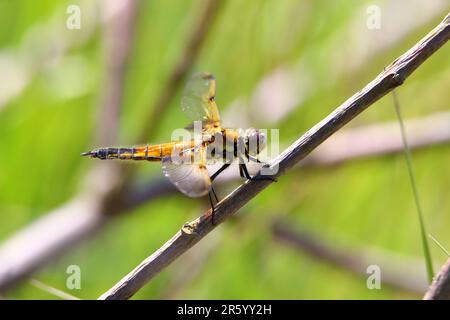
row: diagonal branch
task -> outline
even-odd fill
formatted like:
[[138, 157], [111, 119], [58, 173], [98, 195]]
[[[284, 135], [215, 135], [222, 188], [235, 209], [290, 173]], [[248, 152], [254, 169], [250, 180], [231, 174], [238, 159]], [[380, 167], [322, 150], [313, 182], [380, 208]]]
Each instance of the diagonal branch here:
[[337, 245], [319, 235], [309, 231], [304, 228], [292, 228], [287, 221], [277, 220], [271, 225], [271, 230], [276, 240], [283, 244], [303, 253], [337, 267], [363, 277], [367, 277], [367, 267], [374, 264], [379, 266], [383, 271], [383, 283], [395, 288], [408, 292], [423, 294], [427, 287], [427, 281], [423, 267], [424, 263], [419, 259], [397, 256], [387, 251], [375, 250], [371, 248], [360, 249], [347, 245]]
[[435, 278], [430, 287], [426, 293], [423, 299], [426, 300], [450, 300], [450, 260], [449, 258]]
[[[268, 164], [268, 169], [273, 169], [276, 173], [274, 177], [279, 177], [305, 157], [329, 137], [367, 108], [396, 87], [400, 86], [409, 75], [415, 70], [427, 59], [450, 39], [450, 13], [444, 20], [433, 30], [414, 46], [391, 64], [371, 82], [336, 109], [328, 116], [308, 131], [277, 157]], [[215, 212], [215, 226], [211, 222], [211, 210], [185, 226], [180, 230], [158, 250], [146, 259], [108, 291], [98, 299], [128, 299], [178, 257], [202, 239], [218, 225], [228, 219], [253, 198], [273, 182], [269, 180], [248, 180], [219, 203]]]
[[[300, 163], [302, 165], [329, 165], [338, 164], [350, 160], [386, 155], [394, 153], [403, 152], [403, 145], [398, 131], [398, 122], [394, 121], [383, 123], [379, 123], [360, 127], [356, 127], [344, 130], [334, 135], [328, 140], [317, 148]], [[418, 118], [404, 121], [411, 149], [417, 149], [423, 147], [448, 143], [450, 140], [450, 112], [441, 112]], [[366, 143], [370, 140], [370, 144]]]
[[106, 56], [106, 73], [104, 86], [99, 109], [98, 120], [99, 124], [96, 142], [100, 145], [108, 145], [116, 143], [120, 116], [124, 91], [123, 88], [129, 56], [134, 40], [135, 19], [138, 5], [135, 0], [130, 0], [122, 3], [105, 3], [104, 10], [109, 13], [109, 22], [104, 26], [102, 39]]

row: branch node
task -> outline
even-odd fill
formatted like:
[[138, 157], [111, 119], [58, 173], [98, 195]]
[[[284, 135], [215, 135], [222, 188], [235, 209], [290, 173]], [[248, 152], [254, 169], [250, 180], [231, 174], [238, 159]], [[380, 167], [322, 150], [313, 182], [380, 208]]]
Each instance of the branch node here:
[[450, 23], [450, 13], [448, 14], [447, 15], [443, 20], [442, 23], [446, 25], [449, 25]]
[[402, 85], [404, 83], [405, 79], [402, 75], [397, 72], [394, 72], [392, 76], [392, 78], [394, 82], [395, 87]]
[[196, 231], [198, 223], [198, 221], [194, 221], [190, 222], [187, 222], [182, 226], [181, 231], [184, 235], [198, 235], [198, 233]]

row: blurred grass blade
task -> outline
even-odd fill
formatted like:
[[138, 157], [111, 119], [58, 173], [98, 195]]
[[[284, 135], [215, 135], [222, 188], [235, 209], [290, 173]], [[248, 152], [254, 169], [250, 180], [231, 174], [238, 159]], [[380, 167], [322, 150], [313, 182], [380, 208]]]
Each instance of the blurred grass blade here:
[[64, 300], [80, 300], [79, 298], [72, 295], [61, 290], [57, 289], [42, 282], [36, 279], [30, 279], [30, 284], [37, 288], [42, 290], [48, 293]]
[[450, 258], [450, 252], [446, 250], [446, 248], [435, 238], [430, 234], [429, 233], [429, 238], [431, 238], [440, 249]]
[[392, 91], [395, 109], [398, 119], [400, 127], [401, 135], [404, 146], [404, 151], [408, 169], [411, 184], [413, 192], [419, 220], [422, 242], [428, 277], [429, 282], [432, 282], [434, 273], [426, 230], [424, 222], [423, 213], [421, 206], [416, 184], [415, 177], [413, 169], [411, 152], [408, 144], [406, 134], [402, 117], [400, 107], [397, 96], [395, 90]]

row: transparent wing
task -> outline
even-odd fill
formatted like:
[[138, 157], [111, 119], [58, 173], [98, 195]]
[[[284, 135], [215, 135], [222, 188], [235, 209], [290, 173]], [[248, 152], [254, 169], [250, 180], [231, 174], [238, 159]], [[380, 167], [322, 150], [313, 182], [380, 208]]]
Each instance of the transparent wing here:
[[216, 88], [216, 82], [213, 75], [205, 72], [197, 73], [192, 76], [186, 85], [181, 102], [181, 106], [184, 113], [193, 121], [203, 121], [209, 123], [220, 123], [220, 117], [215, 100]]
[[176, 186], [178, 190], [190, 197], [200, 197], [206, 195], [210, 189], [211, 183], [210, 177], [205, 165], [205, 158], [206, 150], [203, 146], [198, 147], [183, 151], [178, 157], [170, 156], [162, 158], [162, 170], [164, 175]]

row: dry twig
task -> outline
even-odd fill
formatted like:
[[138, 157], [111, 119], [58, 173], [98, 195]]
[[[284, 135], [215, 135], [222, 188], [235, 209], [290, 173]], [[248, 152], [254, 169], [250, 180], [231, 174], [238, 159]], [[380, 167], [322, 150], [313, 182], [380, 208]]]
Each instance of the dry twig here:
[[419, 294], [423, 294], [427, 287], [427, 280], [424, 274], [423, 262], [418, 259], [405, 258], [393, 255], [387, 252], [376, 251], [365, 248], [364, 250], [342, 246], [338, 246], [308, 231], [297, 228], [295, 230], [286, 223], [277, 220], [272, 226], [272, 231], [276, 239], [281, 241], [285, 244], [313, 257], [317, 258], [363, 277], [368, 277], [367, 268], [371, 265], [375, 265], [379, 266], [383, 272], [382, 280], [384, 284], [409, 292], [413, 292]]
[[80, 300], [79, 298], [72, 295], [68, 293], [48, 285], [36, 279], [31, 279], [30, 282], [31, 285], [61, 299], [66, 300]]
[[449, 258], [443, 266], [439, 273], [438, 273], [424, 297], [424, 300], [450, 300], [450, 260]]
[[[363, 89], [350, 98], [319, 123], [307, 132], [282, 153], [268, 164], [268, 168], [275, 170], [274, 178], [279, 177], [305, 157], [329, 137], [367, 108], [382, 97], [403, 83], [409, 75], [450, 39], [450, 13], [439, 25], [413, 47], [397, 59]], [[211, 222], [211, 209], [194, 221], [186, 225], [159, 249], [145, 260], [109, 290], [98, 299], [128, 299], [179, 256], [185, 252], [220, 224], [230, 217], [254, 197], [271, 184], [271, 180], [248, 180], [240, 186], [218, 204], [215, 213], [215, 226]]]

